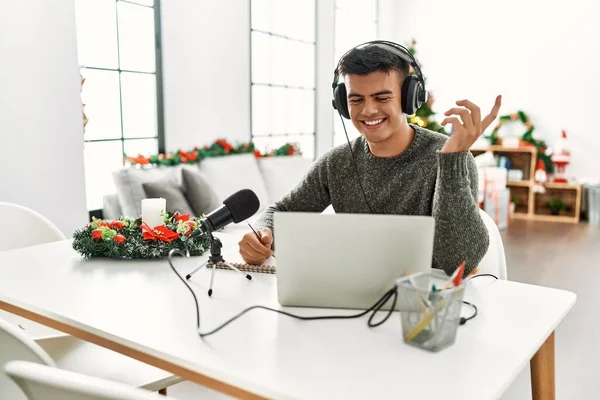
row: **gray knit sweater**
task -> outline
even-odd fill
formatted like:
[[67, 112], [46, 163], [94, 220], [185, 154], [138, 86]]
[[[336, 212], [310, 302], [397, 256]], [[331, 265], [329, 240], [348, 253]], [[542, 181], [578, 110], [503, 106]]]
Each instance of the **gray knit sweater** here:
[[[467, 263], [466, 274], [476, 267], [486, 252], [489, 244], [488, 232], [479, 214], [477, 202], [478, 176], [473, 156], [470, 152], [454, 153], [439, 153], [447, 136], [412, 125], [415, 132], [414, 139], [404, 153], [394, 157], [384, 158], [373, 156], [365, 139], [361, 136], [351, 142], [361, 180], [368, 202], [375, 214], [426, 215], [435, 217], [435, 232], [432, 267], [443, 269], [450, 275], [464, 259]], [[331, 204], [337, 213], [369, 213], [369, 209], [362, 195], [349, 149], [347, 144], [336, 147], [319, 157], [296, 187], [281, 199], [269, 207], [259, 219], [257, 227], [273, 229], [273, 212], [280, 211], [321, 212]], [[274, 237], [276, 243], [276, 231]]]

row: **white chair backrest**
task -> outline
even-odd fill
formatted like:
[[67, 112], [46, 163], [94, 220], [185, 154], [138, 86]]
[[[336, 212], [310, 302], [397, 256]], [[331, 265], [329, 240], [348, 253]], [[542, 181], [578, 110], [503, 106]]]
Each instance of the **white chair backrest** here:
[[122, 384], [82, 374], [22, 361], [13, 361], [6, 364], [4, 368], [6, 374], [14, 380], [28, 396], [29, 400], [141, 400], [174, 399], [171, 397], [161, 396], [145, 390], [135, 388]]
[[0, 251], [47, 243], [66, 239], [65, 235], [49, 220], [37, 212], [25, 207], [16, 204], [4, 202], [0, 202], [0, 218], [3, 227], [8, 228], [0, 230]]
[[[0, 319], [0, 368], [6, 363], [15, 360], [21, 360], [53, 366], [55, 366], [54, 362], [46, 352], [35, 342], [31, 339], [19, 328], [12, 324]], [[21, 399], [25, 400], [26, 398], [20, 388], [0, 369], [0, 393], [2, 399]]]
[[478, 265], [478, 273], [492, 273], [500, 279], [507, 280], [507, 269], [504, 248], [500, 232], [494, 220], [484, 211], [480, 209], [480, 215], [487, 228], [489, 236], [489, 245], [488, 250]]

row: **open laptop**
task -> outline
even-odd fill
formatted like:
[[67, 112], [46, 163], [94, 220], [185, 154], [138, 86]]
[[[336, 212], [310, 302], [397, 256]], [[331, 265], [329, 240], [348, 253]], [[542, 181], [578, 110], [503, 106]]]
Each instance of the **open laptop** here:
[[[429, 216], [412, 216], [357, 214], [330, 214], [283, 212], [276, 212], [274, 216], [275, 248], [276, 257], [278, 301], [282, 306], [297, 306], [360, 309], [368, 309], [387, 291], [394, 286], [396, 280], [408, 272], [426, 272], [431, 270], [434, 233], [434, 218]], [[392, 305], [390, 300], [382, 309], [389, 309]], [[401, 298], [395, 309], [401, 310]]]

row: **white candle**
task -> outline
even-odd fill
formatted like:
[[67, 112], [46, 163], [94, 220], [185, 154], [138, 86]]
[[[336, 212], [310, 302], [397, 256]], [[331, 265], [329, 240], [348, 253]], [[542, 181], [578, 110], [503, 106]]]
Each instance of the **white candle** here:
[[148, 224], [152, 228], [160, 225], [164, 225], [164, 222], [161, 216], [161, 212], [164, 212], [166, 209], [166, 200], [163, 198], [148, 198], [142, 200], [141, 206], [142, 214], [142, 221]]

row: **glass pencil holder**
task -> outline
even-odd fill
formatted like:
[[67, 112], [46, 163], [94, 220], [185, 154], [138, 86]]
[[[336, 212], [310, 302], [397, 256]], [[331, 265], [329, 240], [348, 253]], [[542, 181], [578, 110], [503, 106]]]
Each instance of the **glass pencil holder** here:
[[448, 283], [450, 278], [443, 271], [433, 270], [430, 272], [413, 274], [397, 280], [398, 300], [404, 341], [408, 344], [434, 352], [439, 351], [451, 345], [455, 342], [458, 327], [460, 322], [462, 303], [465, 287], [465, 279], [457, 286]]

